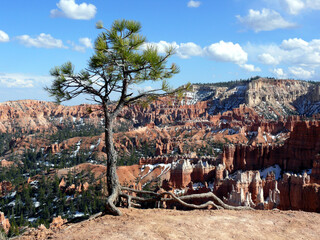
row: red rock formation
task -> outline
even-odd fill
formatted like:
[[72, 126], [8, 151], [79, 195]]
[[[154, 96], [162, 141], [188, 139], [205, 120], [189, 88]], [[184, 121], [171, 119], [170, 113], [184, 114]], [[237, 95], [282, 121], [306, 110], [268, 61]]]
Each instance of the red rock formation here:
[[283, 145], [273, 144], [262, 144], [255, 146], [246, 145], [242, 144], [225, 146], [222, 158], [223, 163], [225, 164], [228, 171], [233, 171], [238, 169], [247, 170], [261, 169], [273, 165], [277, 164], [285, 171], [295, 171], [312, 168], [314, 158], [320, 151], [320, 121], [304, 121], [296, 123], [290, 137]]
[[62, 217], [60, 216], [53, 218], [52, 222], [50, 224], [50, 229], [53, 230], [57, 230], [61, 229], [63, 224], [67, 222], [67, 220], [66, 219], [62, 219]]
[[189, 160], [182, 160], [173, 167], [172, 168], [170, 174], [170, 178], [169, 182], [170, 182], [172, 187], [175, 188], [185, 188], [191, 181], [191, 175], [193, 171], [193, 168]]
[[65, 182], [64, 178], [62, 178], [59, 184], [59, 188], [65, 188], [66, 186], [66, 182]]
[[284, 174], [283, 179], [279, 182], [280, 198], [280, 203], [279, 208], [285, 210], [291, 209], [295, 210], [299, 210], [320, 212], [320, 184], [310, 183], [310, 177], [306, 173], [302, 176], [293, 175], [289, 174]]
[[12, 161], [8, 161], [4, 159], [3, 160], [2, 159], [0, 163], [1, 167], [10, 167], [15, 163]]
[[86, 182], [83, 184], [83, 191], [87, 191], [88, 190], [90, 185], [88, 184], [90, 183]]
[[[169, 185], [174, 188], [181, 189], [185, 188], [191, 181], [197, 183], [204, 183], [210, 179], [213, 179], [215, 174], [215, 166], [211, 165], [209, 161], [206, 161], [204, 157], [203, 159], [192, 159], [194, 160], [186, 159], [182, 159], [177, 163], [172, 164], [172, 168], [170, 174]], [[206, 158], [208, 160], [211, 158]]]
[[5, 217], [4, 213], [2, 212], [0, 212], [0, 228], [1, 228], [6, 232], [4, 233], [8, 234], [10, 227], [10, 223], [8, 219], [6, 218]]
[[11, 183], [11, 182], [6, 181], [2, 181], [1, 183], [0, 181], [0, 190], [1, 196], [5, 196], [10, 192], [12, 191], [13, 187]]
[[318, 155], [320, 154], [316, 155], [316, 158], [313, 163], [313, 166], [311, 174], [311, 183], [315, 183], [320, 184], [320, 155]]

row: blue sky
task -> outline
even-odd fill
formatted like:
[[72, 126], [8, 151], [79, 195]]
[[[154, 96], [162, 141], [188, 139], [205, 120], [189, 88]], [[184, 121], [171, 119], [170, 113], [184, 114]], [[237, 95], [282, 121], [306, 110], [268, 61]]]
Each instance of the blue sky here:
[[[120, 0], [116, 1], [104, 0], [13, 0], [11, 1], [2, 1], [0, 11], [0, 101], [28, 99], [51, 100], [46, 92], [42, 90], [43, 86], [50, 85], [52, 79], [49, 75], [50, 69], [67, 61], [72, 61], [78, 70], [84, 68], [93, 51], [92, 46], [94, 40], [101, 30], [95, 29], [95, 23], [101, 19], [107, 28], [116, 19], [130, 19], [140, 21], [143, 27], [142, 32], [150, 43], [156, 44], [161, 52], [168, 43], [177, 47], [177, 54], [170, 59], [180, 66], [181, 72], [171, 80], [171, 85], [177, 87], [187, 82], [201, 82], [205, 83], [243, 79], [258, 75], [263, 76], [311, 80], [318, 80], [320, 75], [320, 33], [318, 25], [320, 18], [320, 0], [202, 0], [198, 1], [182, 0]], [[81, 98], [68, 104], [81, 103]], [[141, 87], [148, 87], [148, 83]]]

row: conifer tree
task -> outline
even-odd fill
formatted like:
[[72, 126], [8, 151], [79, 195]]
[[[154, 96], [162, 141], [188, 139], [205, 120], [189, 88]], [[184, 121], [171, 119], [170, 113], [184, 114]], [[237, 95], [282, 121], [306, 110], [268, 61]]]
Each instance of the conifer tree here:
[[[167, 80], [180, 71], [174, 63], [169, 67], [167, 67], [167, 59], [174, 54], [174, 47], [168, 47], [165, 54], [160, 55], [156, 47], [146, 43], [146, 38], [139, 34], [141, 27], [140, 23], [135, 21], [121, 20], [115, 20], [109, 30], [105, 28], [101, 22], [97, 23], [97, 28], [104, 30], [97, 38], [95, 42], [95, 53], [90, 59], [87, 68], [75, 74], [74, 65], [68, 62], [59, 67], [56, 67], [51, 70], [51, 74], [55, 79], [51, 87], [45, 88], [58, 102], [69, 100], [83, 94], [89, 95], [93, 101], [101, 105], [104, 114], [105, 142], [105, 146], [107, 157], [107, 187], [109, 196], [106, 203], [106, 207], [109, 212], [114, 215], [121, 215], [121, 212], [115, 207], [115, 203], [119, 200], [119, 196], [121, 189], [116, 171], [117, 157], [113, 142], [113, 130], [115, 121], [122, 109], [134, 103], [147, 103], [157, 97], [175, 93], [181, 96], [184, 89], [190, 86], [174, 90], [169, 87]], [[146, 81], [161, 81], [162, 85], [159, 89], [155, 89], [134, 94], [131, 87]], [[117, 94], [118, 98], [115, 100], [110, 96]]]

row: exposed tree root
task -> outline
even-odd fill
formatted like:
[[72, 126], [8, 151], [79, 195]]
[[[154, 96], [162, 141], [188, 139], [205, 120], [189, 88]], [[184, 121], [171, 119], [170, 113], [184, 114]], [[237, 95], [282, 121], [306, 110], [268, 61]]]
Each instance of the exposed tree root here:
[[[128, 203], [128, 208], [132, 207], [132, 201], [147, 202], [177, 202], [183, 206], [194, 209], [200, 209], [207, 208], [211, 206], [217, 209], [241, 210], [253, 210], [253, 208], [244, 206], [233, 206], [226, 204], [212, 192], [197, 194], [190, 195], [178, 197], [171, 192], [167, 192], [157, 193], [149, 191], [137, 190], [125, 187], [121, 187], [121, 190], [129, 192], [132, 192], [140, 194], [147, 194], [152, 196], [148, 198], [128, 195], [122, 192], [119, 196], [126, 198]], [[198, 205], [185, 202], [188, 200], [192, 200], [195, 199], [211, 199], [203, 204]], [[170, 198], [165, 198], [166, 194], [172, 197]]]
[[111, 195], [107, 198], [106, 203], [106, 211], [111, 214], [115, 216], [121, 216], [122, 214], [122, 212], [115, 206], [115, 202], [118, 200], [120, 193], [120, 189], [116, 188]]

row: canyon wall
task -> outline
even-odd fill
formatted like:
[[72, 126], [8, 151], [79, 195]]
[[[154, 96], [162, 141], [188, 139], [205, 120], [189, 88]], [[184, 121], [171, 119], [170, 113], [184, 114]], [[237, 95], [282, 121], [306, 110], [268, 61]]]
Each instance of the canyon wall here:
[[292, 132], [291, 131], [290, 136], [283, 144], [261, 144], [256, 146], [241, 144], [233, 145], [235, 144], [226, 145], [222, 156], [222, 160], [228, 171], [232, 172], [239, 169], [244, 170], [252, 170], [265, 168], [277, 164], [285, 171], [297, 171], [305, 169], [311, 169], [313, 165], [313, 162], [320, 150], [320, 121], [299, 121], [301, 122], [296, 122]]

